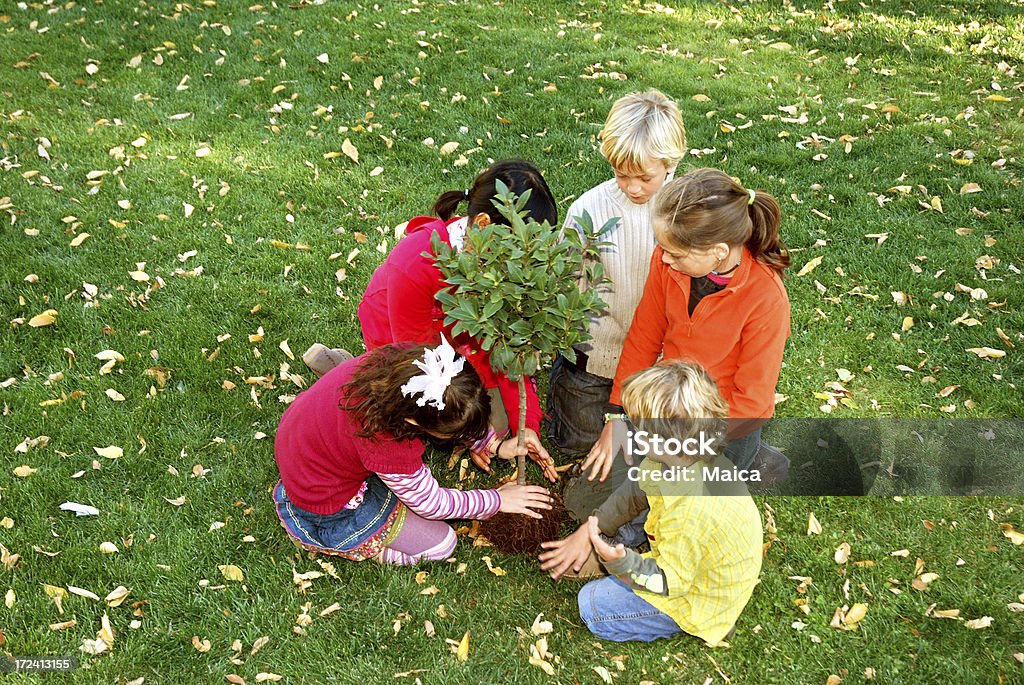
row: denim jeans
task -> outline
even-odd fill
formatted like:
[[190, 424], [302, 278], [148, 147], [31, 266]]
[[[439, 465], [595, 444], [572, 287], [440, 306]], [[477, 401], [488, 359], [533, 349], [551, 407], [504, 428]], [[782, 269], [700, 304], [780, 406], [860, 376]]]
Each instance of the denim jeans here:
[[588, 582], [579, 592], [578, 603], [581, 618], [593, 634], [599, 638], [616, 642], [635, 641], [649, 642], [661, 638], [671, 638], [683, 632], [671, 617], [657, 609], [614, 577], [610, 576]]
[[635, 549], [649, 540], [644, 526], [651, 510], [647, 509], [642, 512], [634, 519], [624, 524], [617, 530], [616, 534], [608, 539], [609, 543], [613, 545], [622, 544], [628, 548]]
[[738, 469], [746, 469], [750, 467], [759, 449], [760, 449], [762, 429], [760, 427], [751, 433], [741, 438], [734, 439], [729, 441], [726, 450], [726, 455]]

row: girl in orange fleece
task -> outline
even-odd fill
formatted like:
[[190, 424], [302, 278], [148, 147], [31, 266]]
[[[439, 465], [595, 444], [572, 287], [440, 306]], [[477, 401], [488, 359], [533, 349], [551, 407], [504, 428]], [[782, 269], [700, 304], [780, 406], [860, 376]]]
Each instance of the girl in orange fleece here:
[[653, 365], [659, 359], [693, 361], [708, 370], [728, 404], [730, 421], [728, 457], [741, 469], [749, 468], [757, 456], [759, 463], [775, 461], [781, 454], [760, 442], [761, 426], [773, 415], [775, 389], [790, 328], [790, 306], [781, 276], [791, 261], [779, 234], [781, 209], [776, 199], [766, 192], [747, 189], [720, 170], [697, 169], [665, 184], [657, 196], [652, 216], [657, 247], [654, 252], [645, 289], [626, 338], [614, 380], [605, 428], [583, 464], [583, 470], [593, 467], [589, 479], [607, 477], [614, 460], [613, 439], [614, 427], [622, 422], [620, 402], [623, 381], [633, 373]]

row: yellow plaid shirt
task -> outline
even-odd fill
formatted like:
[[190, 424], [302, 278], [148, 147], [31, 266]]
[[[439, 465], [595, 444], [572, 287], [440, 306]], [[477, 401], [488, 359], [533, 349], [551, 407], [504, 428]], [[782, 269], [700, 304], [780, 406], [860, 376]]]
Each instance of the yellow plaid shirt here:
[[[640, 485], [649, 498], [650, 511], [645, 528], [651, 538], [651, 551], [642, 556], [655, 560], [664, 574], [669, 594], [661, 595], [642, 591], [637, 593], [655, 607], [673, 618], [683, 631], [703, 639], [712, 646], [718, 644], [732, 627], [747, 603], [757, 582], [761, 567], [763, 535], [759, 510], [750, 496], [700, 496], [701, 483], [692, 483], [643, 481]], [[649, 462], [640, 466], [661, 469], [660, 465]]]

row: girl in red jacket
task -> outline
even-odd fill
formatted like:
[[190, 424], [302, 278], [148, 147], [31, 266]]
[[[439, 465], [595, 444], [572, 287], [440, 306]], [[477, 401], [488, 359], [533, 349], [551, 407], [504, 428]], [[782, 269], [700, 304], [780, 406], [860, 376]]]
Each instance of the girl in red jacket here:
[[[503, 436], [508, 430], [511, 418], [520, 415], [517, 383], [492, 371], [489, 358], [477, 341], [465, 335], [455, 336], [444, 322], [445, 315], [434, 295], [446, 285], [434, 261], [431, 237], [434, 233], [444, 242], [456, 249], [461, 249], [467, 231], [494, 223], [507, 225], [507, 220], [491, 202], [497, 196], [496, 183], [499, 179], [518, 197], [529, 191], [529, 198], [524, 208], [530, 219], [557, 224], [558, 216], [555, 200], [541, 173], [533, 164], [518, 160], [499, 161], [478, 175], [469, 189], [445, 192], [432, 207], [437, 217], [417, 216], [407, 224], [406, 234], [372, 276], [358, 309], [365, 345], [369, 351], [388, 343], [407, 342], [436, 345], [444, 334], [477, 370], [492, 398], [491, 435], [470, 449], [474, 463], [485, 470], [489, 470], [490, 456], [481, 448], [494, 435]], [[557, 480], [553, 462], [538, 438], [541, 411], [534, 382], [527, 383], [527, 429], [526, 442], [531, 458], [539, 463], [550, 480]], [[469, 204], [465, 216], [455, 216], [461, 202]]]
[[741, 469], [749, 468], [757, 457], [758, 464], [777, 462], [785, 457], [760, 441], [761, 427], [773, 414], [775, 389], [790, 328], [790, 306], [781, 276], [791, 261], [779, 234], [781, 208], [776, 199], [767, 193], [745, 188], [720, 170], [698, 168], [662, 186], [652, 213], [656, 243], [645, 289], [626, 338], [614, 380], [605, 428], [583, 464], [583, 469], [594, 467], [589, 478], [605, 479], [614, 464], [613, 427], [620, 423], [622, 381], [637, 371], [653, 365], [658, 359], [690, 361], [706, 368], [729, 405], [730, 441], [727, 456]]

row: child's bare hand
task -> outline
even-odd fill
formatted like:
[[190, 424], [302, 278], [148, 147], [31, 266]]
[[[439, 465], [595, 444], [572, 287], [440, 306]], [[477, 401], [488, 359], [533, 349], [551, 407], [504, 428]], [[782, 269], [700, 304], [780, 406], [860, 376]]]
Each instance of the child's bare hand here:
[[485, 472], [490, 473], [490, 469], [491, 455], [470, 451], [470, 458], [473, 464]]
[[588, 530], [586, 526], [582, 526], [573, 533], [562, 540], [556, 541], [542, 542], [541, 546], [549, 551], [544, 552], [539, 555], [542, 570], [548, 571], [551, 577], [556, 580], [571, 569], [578, 573], [591, 553], [592, 547]]
[[602, 561], [611, 561], [621, 559], [626, 556], [626, 551], [623, 544], [619, 544], [613, 547], [601, 536], [598, 524], [598, 519], [593, 516], [588, 518], [587, 528], [590, 541], [595, 551]]
[[[615, 459], [614, 446], [614, 427], [619, 420], [606, 423], [597, 441], [591, 449], [581, 467], [583, 471], [593, 467], [587, 481], [591, 481], [600, 473], [599, 480], [602, 482], [606, 480], [612, 468]], [[632, 465], [634, 460], [627, 454], [623, 454], [627, 464]]]
[[526, 485], [521, 486], [514, 483], [510, 483], [498, 488], [501, 501], [499, 511], [504, 513], [523, 514], [535, 518], [542, 518], [542, 515], [534, 510], [551, 509], [551, 497], [547, 489], [541, 486]]
[[518, 449], [518, 439], [510, 439], [503, 442], [498, 449], [498, 456], [503, 459], [514, 459], [522, 452], [541, 467], [545, 477], [552, 482], [556, 482], [559, 474], [555, 470], [554, 462], [547, 451], [543, 446], [537, 433], [528, 427], [524, 432], [525, 444], [524, 450]]

